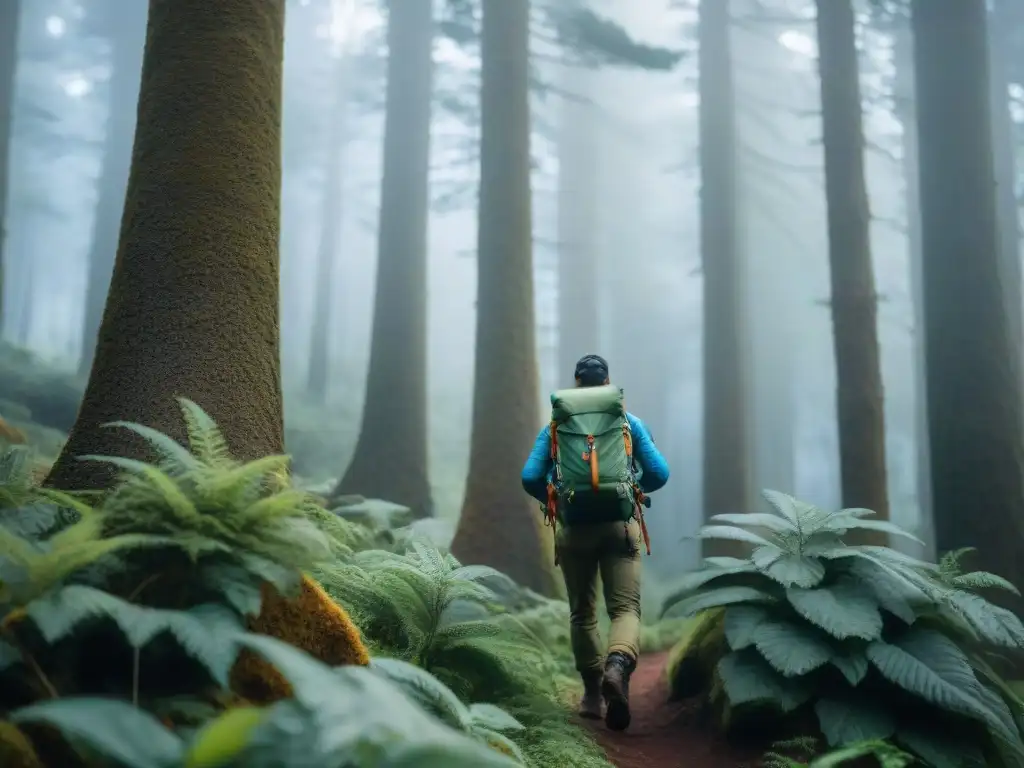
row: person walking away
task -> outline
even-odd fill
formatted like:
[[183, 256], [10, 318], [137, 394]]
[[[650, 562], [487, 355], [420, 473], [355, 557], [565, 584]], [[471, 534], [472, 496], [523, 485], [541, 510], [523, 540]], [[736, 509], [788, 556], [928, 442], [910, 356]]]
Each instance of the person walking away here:
[[[669, 480], [669, 468], [643, 421], [625, 410], [623, 391], [610, 383], [608, 363], [599, 355], [587, 355], [577, 363], [574, 373], [576, 387], [553, 392], [551, 422], [541, 430], [521, 473], [524, 490], [543, 504], [555, 532], [556, 563], [561, 566], [570, 608], [570, 637], [576, 666], [585, 686], [578, 713], [585, 718], [604, 719], [610, 730], [625, 730], [630, 724], [629, 680], [638, 660], [641, 616], [641, 540], [650, 552], [643, 517], [648, 494], [662, 488]], [[601, 648], [597, 614], [597, 578], [600, 573], [606, 607], [611, 623], [606, 652]]]

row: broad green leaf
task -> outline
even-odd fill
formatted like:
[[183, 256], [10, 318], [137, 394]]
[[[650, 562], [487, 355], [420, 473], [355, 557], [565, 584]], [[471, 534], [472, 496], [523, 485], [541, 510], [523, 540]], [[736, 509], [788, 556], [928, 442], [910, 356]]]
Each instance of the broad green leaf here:
[[697, 538], [704, 539], [714, 539], [727, 540], [750, 543], [756, 546], [764, 546], [772, 544], [769, 540], [753, 532], [742, 528], [731, 526], [704, 526], [697, 532]]
[[815, 704], [815, 710], [821, 730], [830, 746], [834, 747], [849, 745], [858, 742], [887, 739], [895, 733], [895, 723], [889, 712], [876, 701], [866, 701], [860, 698], [848, 697], [836, 698], [826, 697], [818, 700]]
[[730, 650], [737, 651], [750, 646], [754, 641], [754, 634], [758, 626], [769, 618], [770, 614], [766, 609], [760, 606], [739, 604], [730, 606], [725, 609], [724, 620], [724, 631]]
[[22, 654], [19, 649], [7, 642], [0, 640], [0, 671], [5, 670], [19, 663], [23, 660]]
[[908, 624], [913, 624], [916, 619], [914, 604], [926, 601], [924, 593], [914, 584], [891, 572], [890, 568], [884, 567], [868, 559], [859, 557], [850, 559], [845, 565], [847, 575], [869, 591], [878, 606]]
[[1016, 615], [1007, 609], [992, 604], [977, 594], [960, 590], [944, 591], [941, 601], [945, 606], [964, 622], [977, 637], [985, 642], [1004, 648], [1024, 648], [1024, 626]]
[[185, 746], [181, 739], [149, 714], [122, 701], [96, 698], [50, 700], [17, 710], [8, 717], [14, 723], [45, 723], [54, 727], [71, 740], [83, 743], [107, 758], [132, 768], [177, 768], [184, 758]]
[[994, 732], [1010, 739], [1020, 738], [1009, 711], [996, 711], [978, 693], [981, 686], [964, 654], [947, 638], [936, 631], [912, 628], [894, 645], [879, 640], [868, 645], [866, 651], [869, 660], [887, 680], [933, 705], [987, 724]]
[[869, 662], [862, 649], [847, 648], [836, 652], [830, 660], [831, 664], [841, 672], [851, 686], [858, 686], [866, 675], [869, 668]]
[[784, 677], [776, 671], [752, 648], [741, 651], [729, 653], [720, 660], [716, 669], [730, 703], [734, 706], [756, 702], [770, 702], [787, 712], [796, 709], [813, 695], [813, 689], [805, 679]]
[[794, 524], [785, 518], [773, 514], [763, 513], [724, 513], [714, 515], [710, 518], [710, 522], [722, 523], [745, 527], [761, 527], [777, 533], [795, 533], [797, 529]]
[[770, 663], [773, 668], [786, 677], [797, 677], [808, 673], [822, 666], [832, 658], [834, 651], [823, 635], [813, 628], [778, 620], [767, 620], [759, 623], [753, 633], [753, 643], [759, 653]]
[[866, 530], [875, 531], [905, 538], [923, 545], [921, 540], [901, 527], [888, 521], [882, 520], [871, 520], [849, 516], [842, 520], [842, 524], [849, 530]]
[[958, 589], [969, 590], [993, 589], [1006, 591], [1019, 596], [1020, 592], [1013, 584], [1004, 578], [995, 574], [983, 571], [976, 571], [955, 576], [950, 579], [950, 585]]
[[229, 765], [244, 752], [254, 731], [266, 718], [267, 710], [259, 707], [234, 707], [225, 711], [204, 725], [198, 732], [190, 744], [187, 755], [185, 768], [218, 768]]
[[717, 578], [745, 573], [756, 573], [757, 571], [753, 563], [748, 560], [743, 560], [734, 565], [724, 566], [707, 566], [701, 569], [685, 574], [673, 583], [667, 602], [681, 599], [696, 589]]
[[877, 605], [868, 591], [855, 582], [841, 581], [832, 586], [807, 589], [794, 587], [786, 591], [787, 600], [800, 615], [813, 624], [838, 639], [857, 638], [873, 640], [881, 636], [883, 621]]
[[769, 489], [763, 489], [762, 494], [763, 498], [783, 517], [794, 525], [798, 525], [800, 521], [800, 507], [804, 505], [793, 497], [787, 494], [777, 491]]
[[663, 615], [670, 613], [682, 616], [693, 616], [709, 609], [739, 603], [756, 603], [775, 602], [776, 598], [767, 592], [758, 589], [742, 586], [731, 586], [698, 593], [677, 603], [666, 606]]
[[825, 566], [820, 560], [797, 554], [786, 554], [773, 562], [765, 571], [777, 582], [786, 587], [812, 587], [820, 583], [825, 575]]

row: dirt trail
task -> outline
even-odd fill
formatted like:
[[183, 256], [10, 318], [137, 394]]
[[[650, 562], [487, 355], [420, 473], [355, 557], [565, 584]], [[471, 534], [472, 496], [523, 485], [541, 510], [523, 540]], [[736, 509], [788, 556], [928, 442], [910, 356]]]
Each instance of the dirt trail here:
[[664, 673], [667, 653], [643, 655], [631, 680], [630, 693], [632, 720], [630, 728], [622, 733], [610, 732], [602, 722], [587, 721], [612, 762], [619, 768], [753, 768], [759, 764], [759, 754], [742, 754], [714, 736], [706, 726], [698, 722], [698, 701], [692, 700], [679, 703], [668, 703], [668, 688]]

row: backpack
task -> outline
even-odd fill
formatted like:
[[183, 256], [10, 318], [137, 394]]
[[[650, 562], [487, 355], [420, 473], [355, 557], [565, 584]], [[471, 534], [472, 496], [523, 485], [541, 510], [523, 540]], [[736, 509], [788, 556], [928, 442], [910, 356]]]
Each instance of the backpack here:
[[554, 524], [554, 515], [564, 522], [573, 522], [598, 505], [605, 508], [618, 506], [620, 520], [626, 521], [637, 515], [641, 498], [632, 451], [632, 436], [624, 402], [623, 390], [613, 385], [580, 387], [556, 391], [551, 396], [551, 454], [554, 466], [549, 492], [549, 516]]

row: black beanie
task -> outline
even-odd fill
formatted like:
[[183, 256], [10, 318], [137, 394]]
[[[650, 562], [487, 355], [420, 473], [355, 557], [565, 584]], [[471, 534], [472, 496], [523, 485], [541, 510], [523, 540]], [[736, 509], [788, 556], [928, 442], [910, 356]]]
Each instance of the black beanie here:
[[578, 361], [575, 367], [574, 378], [578, 380], [581, 386], [601, 386], [609, 379], [609, 369], [607, 361], [601, 356], [594, 354], [584, 356]]

